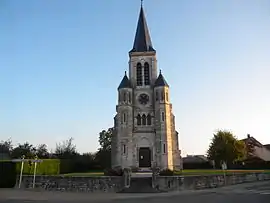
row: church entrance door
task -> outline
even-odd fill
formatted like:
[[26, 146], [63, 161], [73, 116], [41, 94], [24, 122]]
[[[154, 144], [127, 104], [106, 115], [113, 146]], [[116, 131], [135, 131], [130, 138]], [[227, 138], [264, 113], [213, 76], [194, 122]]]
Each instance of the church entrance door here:
[[146, 147], [141, 147], [143, 148], [139, 148], [139, 167], [143, 168], [146, 167], [144, 168], [148, 167], [151, 167], [151, 152], [150, 148]]

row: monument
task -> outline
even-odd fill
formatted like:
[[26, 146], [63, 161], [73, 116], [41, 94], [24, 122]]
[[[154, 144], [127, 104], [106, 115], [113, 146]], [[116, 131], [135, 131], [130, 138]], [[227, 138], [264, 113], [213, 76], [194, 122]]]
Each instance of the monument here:
[[178, 133], [175, 129], [175, 117], [172, 111], [172, 105], [170, 102], [170, 97], [169, 86], [164, 77], [161, 71], [157, 70], [157, 62], [156, 51], [153, 46], [147, 24], [144, 11], [143, 5], [141, 5], [135, 38], [133, 47], [129, 52], [129, 71], [125, 73], [123, 78], [118, 88], [118, 103], [116, 107], [117, 114], [114, 118], [114, 131], [112, 139], [112, 168], [118, 167], [125, 168], [135, 168], [150, 169], [154, 167], [165, 169], [177, 170], [181, 169], [181, 159], [178, 140]]

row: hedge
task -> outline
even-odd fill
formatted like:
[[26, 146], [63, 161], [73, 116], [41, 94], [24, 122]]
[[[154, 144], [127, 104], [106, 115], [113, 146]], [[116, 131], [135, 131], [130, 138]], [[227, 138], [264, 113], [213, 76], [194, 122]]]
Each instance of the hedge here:
[[[36, 175], [58, 175], [60, 171], [60, 160], [58, 159], [43, 159], [42, 162], [38, 163], [37, 162]], [[27, 175], [31, 175], [34, 174], [34, 164], [33, 162], [27, 163], [29, 162], [25, 162], [24, 165], [23, 174]], [[17, 162], [16, 167], [17, 174], [20, 174], [21, 168], [21, 162]]]
[[11, 188], [15, 187], [16, 183], [16, 163], [14, 163], [10, 161], [0, 161], [0, 188]]

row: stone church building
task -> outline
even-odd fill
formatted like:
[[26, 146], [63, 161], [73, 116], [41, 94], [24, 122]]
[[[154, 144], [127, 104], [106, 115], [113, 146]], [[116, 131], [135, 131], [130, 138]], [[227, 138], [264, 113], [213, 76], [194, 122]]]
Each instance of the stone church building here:
[[141, 6], [137, 27], [133, 48], [129, 52], [129, 71], [125, 73], [123, 78], [118, 88], [118, 103], [116, 107], [117, 114], [114, 118], [114, 131], [112, 141], [112, 167], [118, 167], [145, 168], [158, 167], [161, 169], [181, 169], [181, 159], [178, 140], [178, 133], [175, 129], [175, 117], [172, 111], [172, 105], [170, 102], [170, 97], [169, 86], [161, 72], [157, 68], [157, 64], [156, 51], [153, 46], [145, 17], [143, 6]]

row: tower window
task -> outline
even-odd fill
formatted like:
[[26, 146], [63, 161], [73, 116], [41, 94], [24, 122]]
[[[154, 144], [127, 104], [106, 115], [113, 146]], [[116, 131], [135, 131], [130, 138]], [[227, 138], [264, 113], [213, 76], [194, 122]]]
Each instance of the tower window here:
[[118, 98], [118, 102], [121, 102], [121, 93], [119, 91]]
[[164, 91], [162, 91], [161, 94], [161, 100], [164, 101]]
[[126, 146], [127, 145], [123, 144], [123, 154], [126, 154]]
[[136, 69], [137, 67], [137, 86], [142, 86], [142, 67], [141, 63], [138, 63]]
[[141, 124], [141, 115], [139, 113], [137, 116], [137, 125], [140, 126]]
[[164, 142], [163, 147], [163, 152], [165, 155], [166, 151], [166, 144]]
[[126, 93], [124, 91], [123, 97], [123, 101], [126, 102]]
[[163, 111], [161, 114], [161, 118], [163, 122], [165, 119], [165, 115]]
[[131, 93], [129, 91], [128, 96], [129, 103], [131, 103]]
[[146, 115], [144, 113], [142, 116], [142, 125], [146, 125]]
[[126, 115], [127, 114], [123, 113], [123, 118], [124, 124], [126, 121]]
[[168, 92], [166, 92], [165, 97], [166, 97], [166, 101], [170, 100], [168, 98]]
[[144, 84], [146, 85], [150, 85], [150, 77], [149, 64], [146, 62], [145, 61], [144, 68]]
[[156, 91], [156, 101], [160, 100], [159, 99], [159, 93], [160, 92]]
[[151, 125], [151, 115], [149, 113], [147, 116], [147, 125]]

